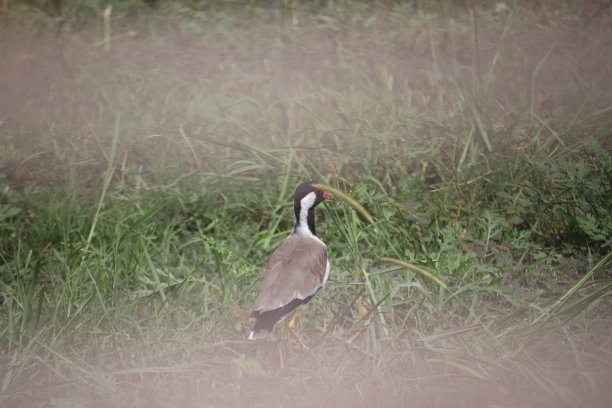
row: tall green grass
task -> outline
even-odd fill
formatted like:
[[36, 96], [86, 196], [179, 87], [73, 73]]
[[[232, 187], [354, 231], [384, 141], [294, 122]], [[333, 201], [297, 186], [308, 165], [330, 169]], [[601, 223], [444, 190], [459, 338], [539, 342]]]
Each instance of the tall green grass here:
[[[105, 8], [94, 2], [66, 4], [59, 22], [44, 9], [16, 3], [7, 18], [6, 38], [32, 45], [32, 58], [47, 61], [26, 86], [16, 81], [2, 101], [0, 168], [0, 343], [0, 401], [3, 406], [95, 405], [104, 406], [174, 406], [181, 404], [212, 406], [339, 406], [404, 405], [603, 406], [610, 400], [610, 273], [612, 162], [609, 152], [610, 60], [604, 51], [607, 15], [595, 17], [588, 2], [567, 2], [559, 9], [528, 3], [476, 3], [470, 8], [443, 1], [433, 4], [338, 2], [274, 5], [167, 2], [155, 6], [116, 4], [105, 24], [99, 15]], [[292, 228], [292, 189], [304, 179], [316, 179], [346, 193], [373, 216], [370, 221], [341, 199], [322, 205], [317, 225], [334, 265], [327, 289], [305, 311], [299, 342], [255, 343], [244, 341], [250, 322], [247, 317], [266, 259]], [[57, 29], [59, 59], [43, 53], [39, 40], [16, 27], [26, 19], [44, 34]], [[19, 53], [7, 46], [16, 65]]]

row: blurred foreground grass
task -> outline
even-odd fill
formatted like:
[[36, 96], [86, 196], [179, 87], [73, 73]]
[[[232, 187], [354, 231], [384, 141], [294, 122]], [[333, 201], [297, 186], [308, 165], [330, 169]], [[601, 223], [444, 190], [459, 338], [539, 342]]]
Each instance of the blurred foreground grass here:
[[[476, 2], [471, 7], [452, 2], [279, 2], [273, 6], [252, 2], [114, 2], [112, 10], [97, 2], [62, 2], [61, 14], [43, 2], [13, 2], [1, 25], [0, 51], [8, 62], [0, 67], [0, 255], [0, 406], [399, 406], [606, 406], [612, 399], [612, 340], [610, 250], [612, 231], [612, 162], [610, 155], [612, 120], [611, 17], [605, 2]], [[370, 224], [341, 201], [327, 203], [318, 216], [318, 228], [329, 249], [333, 267], [328, 287], [306, 310], [300, 332], [305, 345], [247, 342], [248, 314], [266, 259], [292, 227], [291, 193], [304, 179], [317, 179], [346, 192], [374, 216]]]

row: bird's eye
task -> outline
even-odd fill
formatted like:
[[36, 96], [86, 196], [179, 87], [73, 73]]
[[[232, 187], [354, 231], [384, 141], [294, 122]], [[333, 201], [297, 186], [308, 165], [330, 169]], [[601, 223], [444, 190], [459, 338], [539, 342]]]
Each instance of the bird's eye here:
[[330, 199], [332, 196], [332, 194], [326, 191], [321, 190], [317, 190], [317, 195], [318, 197], [323, 199], [324, 200]]

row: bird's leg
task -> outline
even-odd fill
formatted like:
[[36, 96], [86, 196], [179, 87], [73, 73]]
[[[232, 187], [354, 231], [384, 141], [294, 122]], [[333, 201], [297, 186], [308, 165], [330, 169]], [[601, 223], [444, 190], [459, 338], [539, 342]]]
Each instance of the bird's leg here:
[[292, 330], [293, 330], [298, 322], [300, 322], [299, 323], [301, 327], [301, 316], [299, 312], [300, 311], [295, 311], [292, 316], [288, 323], [288, 328]]
[[294, 326], [293, 319], [294, 321], [294, 317], [292, 314], [291, 319], [284, 319], [283, 330], [283, 342], [287, 351], [288, 354], [291, 354], [291, 338], [290, 334]]
[[298, 330], [293, 330], [297, 324], [302, 325], [301, 316], [299, 312], [300, 311], [295, 311], [290, 319], [287, 324], [287, 332], [295, 337], [295, 338], [299, 343], [302, 347], [304, 349], [309, 349], [304, 343], [298, 333]]

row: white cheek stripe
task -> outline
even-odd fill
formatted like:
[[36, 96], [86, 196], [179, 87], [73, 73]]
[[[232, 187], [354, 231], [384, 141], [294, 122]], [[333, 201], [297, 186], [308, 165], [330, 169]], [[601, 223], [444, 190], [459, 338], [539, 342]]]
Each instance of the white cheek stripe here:
[[313, 191], [300, 200], [301, 208], [299, 217], [300, 217], [297, 228], [295, 233], [298, 235], [314, 239], [318, 241], [325, 246], [325, 245], [321, 239], [313, 234], [309, 229], [307, 223], [308, 210], [312, 207], [316, 199], [316, 195]]
[[312, 236], [313, 235], [308, 228], [307, 222], [308, 212], [313, 205], [316, 199], [316, 195], [313, 191], [305, 196], [300, 200], [300, 206], [301, 206], [298, 223], [297, 233], [301, 235]]

